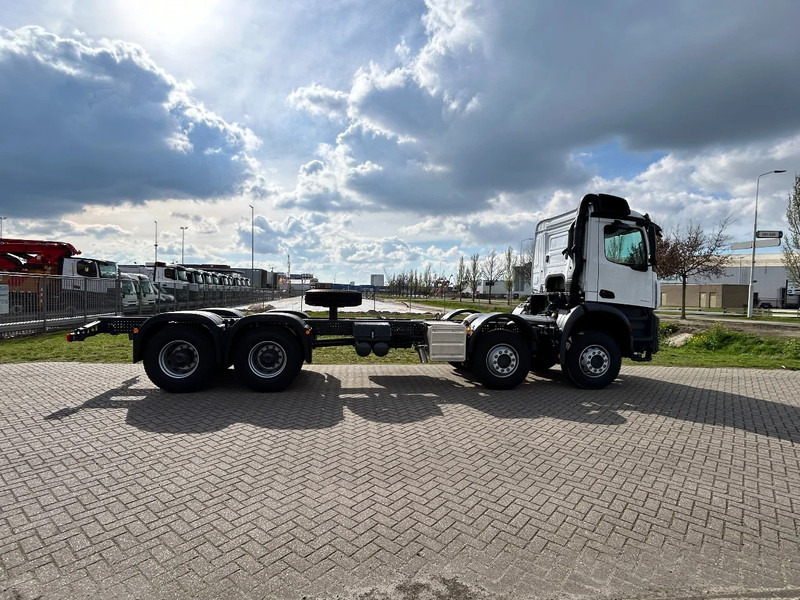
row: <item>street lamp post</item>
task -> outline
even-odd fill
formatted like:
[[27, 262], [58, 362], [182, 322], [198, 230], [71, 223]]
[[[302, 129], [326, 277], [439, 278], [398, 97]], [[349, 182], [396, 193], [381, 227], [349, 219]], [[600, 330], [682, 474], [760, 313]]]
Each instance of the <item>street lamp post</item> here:
[[748, 290], [747, 318], [752, 318], [753, 314], [754, 276], [754, 269], [756, 249], [757, 233], [758, 198], [759, 192], [760, 178], [770, 174], [777, 174], [787, 172], [784, 170], [773, 170], [759, 175], [757, 179], [757, 187], [755, 201], [754, 223], [753, 228], [750, 271], [750, 276]]
[[3, 221], [7, 219], [7, 217], [0, 217], [0, 240], [3, 239]]
[[251, 209], [251, 287], [255, 287], [254, 259], [254, 205], [248, 205]]
[[[158, 281], [157, 275], [158, 263], [158, 229], [157, 220], [154, 220], [155, 227], [154, 248], [153, 281], [154, 283]], [[160, 300], [160, 288], [159, 290], [159, 302]]]
[[181, 265], [184, 265], [184, 248], [185, 236], [185, 232], [188, 228], [188, 226], [181, 226], [180, 228], [182, 231], [182, 235], [181, 256]]

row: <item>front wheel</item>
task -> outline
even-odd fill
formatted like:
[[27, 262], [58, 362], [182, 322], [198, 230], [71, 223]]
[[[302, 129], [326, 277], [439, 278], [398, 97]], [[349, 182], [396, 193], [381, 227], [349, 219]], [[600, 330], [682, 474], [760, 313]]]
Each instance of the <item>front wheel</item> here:
[[215, 371], [215, 363], [213, 346], [209, 338], [196, 328], [176, 326], [178, 327], [167, 327], [156, 333], [147, 343], [143, 357], [145, 371], [151, 381], [165, 391], [177, 393], [193, 392], [205, 386]]
[[484, 333], [477, 341], [473, 350], [471, 363], [473, 372], [481, 383], [486, 387], [492, 389], [512, 389], [524, 381], [528, 373], [531, 360], [531, 353], [530, 349], [521, 337], [513, 332], [502, 330], [495, 330]]
[[284, 390], [295, 379], [301, 368], [303, 359], [299, 342], [287, 331], [277, 328], [259, 328], [247, 333], [237, 344], [237, 350], [234, 360], [235, 374], [249, 388], [258, 392], [275, 392]]
[[615, 380], [619, 373], [621, 366], [621, 355], [618, 344], [608, 335], [600, 332], [586, 331], [572, 336], [567, 344], [565, 366], [568, 375], [577, 387], [588, 389], [600, 389], [606, 387]]

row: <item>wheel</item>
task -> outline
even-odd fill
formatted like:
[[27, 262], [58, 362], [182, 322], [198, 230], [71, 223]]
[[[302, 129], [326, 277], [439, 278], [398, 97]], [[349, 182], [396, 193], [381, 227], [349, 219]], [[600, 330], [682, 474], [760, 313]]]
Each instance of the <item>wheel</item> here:
[[531, 359], [531, 351], [521, 337], [513, 332], [501, 330], [495, 330], [484, 333], [476, 343], [472, 355], [471, 363], [473, 372], [485, 387], [492, 389], [512, 389], [524, 381], [528, 373]]
[[160, 388], [169, 392], [180, 393], [196, 391], [206, 385], [216, 370], [212, 341], [203, 332], [195, 328], [180, 327], [167, 327], [156, 333], [147, 343], [143, 358], [144, 368], [150, 380]]
[[299, 342], [288, 331], [274, 327], [255, 329], [246, 334], [237, 344], [238, 348], [234, 360], [235, 374], [246, 386], [255, 391], [262, 392], [271, 392], [282, 391], [295, 379], [301, 368], [303, 359]]
[[586, 331], [572, 336], [567, 344], [565, 364], [567, 373], [576, 386], [586, 389], [600, 389], [605, 387], [615, 380], [619, 373], [621, 366], [621, 354], [617, 343], [608, 335], [600, 332]]

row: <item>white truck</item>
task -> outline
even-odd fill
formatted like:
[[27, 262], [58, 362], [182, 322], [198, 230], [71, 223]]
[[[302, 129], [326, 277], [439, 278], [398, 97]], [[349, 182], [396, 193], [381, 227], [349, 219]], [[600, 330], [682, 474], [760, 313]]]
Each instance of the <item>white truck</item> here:
[[599, 389], [607, 386], [617, 377], [623, 357], [647, 362], [658, 349], [657, 287], [655, 241], [661, 229], [646, 216], [632, 211], [624, 198], [602, 194], [586, 194], [576, 210], [541, 222], [536, 232], [532, 270], [533, 294], [512, 313], [484, 313], [468, 309], [455, 310], [436, 320], [339, 318], [338, 307], [361, 305], [361, 292], [321, 289], [306, 291], [305, 304], [329, 308], [328, 318], [313, 318], [304, 312], [274, 311], [246, 316], [235, 308], [169, 312], [151, 317], [107, 317], [74, 330], [66, 338], [75, 342], [100, 333], [128, 334], [133, 342], [133, 362], [143, 361], [146, 374], [158, 387], [171, 392], [190, 392], [208, 385], [216, 371], [234, 366], [237, 377], [251, 389], [262, 392], [280, 392], [294, 381], [304, 362], [311, 363], [314, 348], [351, 345], [359, 355], [385, 356], [392, 348], [416, 348], [422, 361], [443, 361], [471, 372], [486, 388], [511, 389], [523, 382], [530, 371], [547, 369], [558, 363], [577, 387]]

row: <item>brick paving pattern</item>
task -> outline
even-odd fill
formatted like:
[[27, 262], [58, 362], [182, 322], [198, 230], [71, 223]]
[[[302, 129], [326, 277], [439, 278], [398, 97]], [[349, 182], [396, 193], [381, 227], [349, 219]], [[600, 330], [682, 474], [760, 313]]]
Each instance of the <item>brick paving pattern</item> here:
[[625, 366], [618, 381], [604, 391], [580, 391], [564, 383], [557, 368], [549, 379], [534, 376], [514, 391], [487, 391], [444, 365], [306, 366], [289, 392], [269, 396], [250, 393], [225, 372], [215, 388], [197, 394], [171, 395], [154, 388], [139, 365], [0, 364], [0, 598], [151, 598], [402, 599], [800, 597], [800, 372]]

